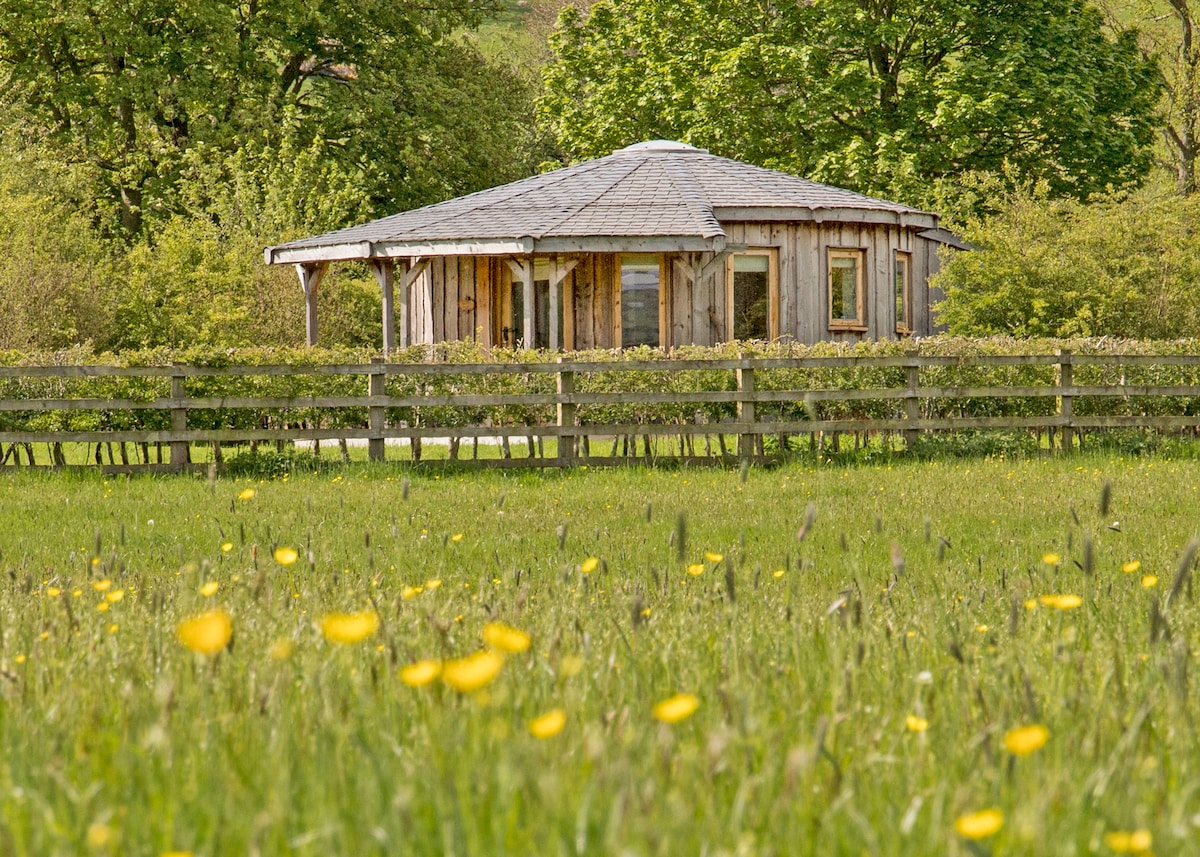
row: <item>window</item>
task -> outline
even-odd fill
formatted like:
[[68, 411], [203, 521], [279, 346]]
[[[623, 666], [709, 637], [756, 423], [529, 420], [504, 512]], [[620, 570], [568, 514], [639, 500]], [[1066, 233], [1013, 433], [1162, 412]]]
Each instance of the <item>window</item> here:
[[864, 291], [865, 252], [859, 249], [832, 249], [828, 250], [829, 325], [831, 329], [866, 330]]
[[726, 281], [727, 332], [733, 340], [773, 340], [779, 338], [778, 251], [773, 248], [761, 248], [731, 255], [727, 264]]
[[911, 254], [897, 251], [894, 255], [893, 279], [894, 287], [895, 317], [895, 329], [898, 334], [908, 334], [912, 332], [912, 305]]
[[[525, 297], [524, 284], [524, 266], [513, 265], [510, 269], [510, 277], [506, 291], [507, 301], [503, 301], [500, 308], [501, 320], [499, 342], [509, 348], [524, 347], [544, 349], [550, 347], [550, 263], [548, 259], [535, 259], [533, 263], [534, 297], [533, 315], [534, 325], [534, 340], [532, 344], [524, 342]], [[558, 335], [554, 347], [561, 347], [564, 328], [564, 305], [563, 286], [561, 281], [556, 285], [557, 295]]]
[[657, 347], [664, 343], [660, 334], [662, 313], [660, 307], [661, 283], [660, 256], [651, 254], [639, 254], [620, 256], [621, 347], [644, 345]]

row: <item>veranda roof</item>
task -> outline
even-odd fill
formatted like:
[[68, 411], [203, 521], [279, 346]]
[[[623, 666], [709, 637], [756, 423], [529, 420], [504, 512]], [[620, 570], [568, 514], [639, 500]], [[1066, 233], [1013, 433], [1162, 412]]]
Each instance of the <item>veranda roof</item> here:
[[879, 223], [926, 229], [938, 226], [935, 214], [710, 154], [705, 150], [672, 141], [653, 141], [629, 146], [605, 157], [352, 227], [268, 248], [265, 252], [266, 263], [296, 263], [441, 255], [476, 255], [572, 252], [631, 252], [722, 251], [726, 237], [722, 221], [797, 221]]

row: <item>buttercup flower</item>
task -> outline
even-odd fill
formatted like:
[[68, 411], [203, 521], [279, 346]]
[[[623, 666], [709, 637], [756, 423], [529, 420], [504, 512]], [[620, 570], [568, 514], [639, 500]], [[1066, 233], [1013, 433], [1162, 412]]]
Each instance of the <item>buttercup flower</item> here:
[[531, 643], [531, 637], [525, 632], [500, 623], [490, 623], [484, 626], [482, 635], [485, 642], [494, 649], [502, 652], [515, 654], [526, 651]]
[[224, 610], [216, 609], [191, 617], [180, 622], [176, 629], [177, 637], [182, 645], [194, 652], [206, 655], [216, 654], [227, 646], [232, 636], [232, 625], [230, 617]]
[[531, 721], [528, 728], [531, 734], [535, 737], [542, 739], [550, 738], [560, 733], [566, 724], [566, 713], [561, 709], [554, 709], [549, 712]]
[[1038, 724], [1016, 728], [1008, 731], [1005, 735], [1003, 741], [1006, 751], [1018, 756], [1026, 756], [1042, 748], [1046, 743], [1049, 737], [1049, 731], [1045, 726]]
[[699, 705], [699, 700], [695, 695], [688, 693], [681, 693], [659, 702], [653, 707], [652, 712], [654, 717], [664, 723], [671, 724], [676, 724], [689, 717], [696, 711]]
[[442, 667], [442, 680], [460, 693], [469, 693], [480, 689], [491, 683], [499, 674], [503, 666], [504, 658], [490, 651], [482, 651], [464, 658], [447, 662]]
[[333, 613], [323, 616], [321, 624], [322, 632], [326, 639], [333, 643], [348, 644], [359, 642], [368, 638], [376, 632], [379, 626], [379, 616], [372, 610], [353, 613]]
[[962, 815], [956, 819], [954, 826], [957, 833], [964, 838], [971, 840], [979, 840], [993, 835], [999, 831], [1003, 825], [1003, 815], [1000, 810], [992, 808]]

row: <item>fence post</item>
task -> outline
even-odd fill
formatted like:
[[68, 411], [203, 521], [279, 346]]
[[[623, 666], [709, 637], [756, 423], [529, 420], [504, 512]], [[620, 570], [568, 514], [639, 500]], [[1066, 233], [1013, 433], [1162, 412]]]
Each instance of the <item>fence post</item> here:
[[[189, 450], [189, 443], [185, 441], [172, 440], [169, 445], [170, 466], [173, 471], [182, 472], [190, 459]], [[186, 432], [188, 428], [187, 409], [173, 405], [170, 412], [171, 426], [171, 432]], [[185, 376], [176, 374], [171, 376], [170, 395], [173, 400], [182, 400], [185, 396]]]
[[[748, 393], [753, 394], [755, 390], [755, 378], [754, 369], [748, 360], [744, 360], [744, 365], [736, 369], [737, 389], [739, 393]], [[744, 401], [740, 396], [737, 405], [737, 414], [739, 425], [753, 424], [756, 420], [755, 401]], [[754, 456], [755, 448], [755, 435], [743, 433], [739, 435], [738, 452], [739, 458], [746, 460]]]
[[[909, 362], [905, 365], [905, 375], [907, 396], [904, 400], [905, 421], [915, 426], [920, 420], [920, 400], [919, 396], [920, 374], [920, 367], [918, 355], [911, 354], [906, 356]], [[917, 443], [919, 432], [916, 428], [910, 428], [905, 430], [903, 434], [906, 450], [911, 451]]]
[[[369, 427], [371, 434], [368, 440], [368, 457], [370, 461], [383, 461], [385, 457], [385, 440], [381, 433], [385, 427], [386, 412], [384, 407], [371, 404], [369, 408]], [[383, 358], [372, 358], [373, 365], [368, 375], [368, 396], [373, 398], [386, 396], [386, 373], [382, 370]]]
[[1067, 349], [1058, 349], [1057, 383], [1060, 393], [1056, 398], [1057, 414], [1062, 419], [1061, 432], [1061, 450], [1068, 453], [1073, 447], [1073, 409], [1072, 396], [1062, 392], [1073, 385], [1071, 351]]
[[[564, 401], [564, 398], [573, 396], [575, 389], [575, 371], [560, 368], [557, 374], [557, 391], [559, 398], [557, 405], [557, 424], [560, 429], [574, 427], [576, 423], [577, 405], [573, 402]], [[574, 434], [563, 432], [558, 435], [557, 455], [560, 465], [570, 465], [576, 457], [576, 438]], [[563, 363], [565, 358], [559, 357], [558, 362]]]

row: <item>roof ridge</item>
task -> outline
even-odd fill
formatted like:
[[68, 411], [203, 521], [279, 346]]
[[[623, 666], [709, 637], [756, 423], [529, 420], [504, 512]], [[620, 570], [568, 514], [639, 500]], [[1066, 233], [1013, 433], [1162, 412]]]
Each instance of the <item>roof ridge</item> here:
[[[454, 203], [463, 203], [473, 197], [488, 195], [487, 204], [492, 204], [509, 202], [535, 190], [543, 190], [547, 187], [575, 178], [581, 174], [590, 172], [598, 168], [599, 160], [595, 160], [528, 177], [511, 183], [481, 190], [465, 196], [442, 201], [420, 208], [398, 213], [397, 218], [423, 211], [428, 214], [434, 209]], [[429, 226], [460, 217], [469, 212], [478, 210], [478, 206], [463, 205], [447, 211], [438, 213], [427, 222]], [[493, 193], [505, 189], [513, 192], [503, 194]]]
[[[590, 198], [573, 206], [559, 218], [547, 224], [540, 235], [530, 237], [541, 237], [547, 232], [570, 218], [577, 216], [583, 209], [593, 204], [606, 195], [618, 184], [623, 181], [643, 166], [644, 162], [629, 158], [632, 166], [624, 171], [620, 176], [601, 188]], [[612, 155], [584, 164], [598, 164], [602, 162], [622, 163], [625, 159], [616, 159]]]
[[673, 157], [666, 157], [663, 162], [667, 176], [671, 183], [678, 191], [681, 199], [690, 211], [699, 220], [710, 228], [703, 237], [726, 234], [713, 213], [713, 207], [695, 177], [680, 163]]

